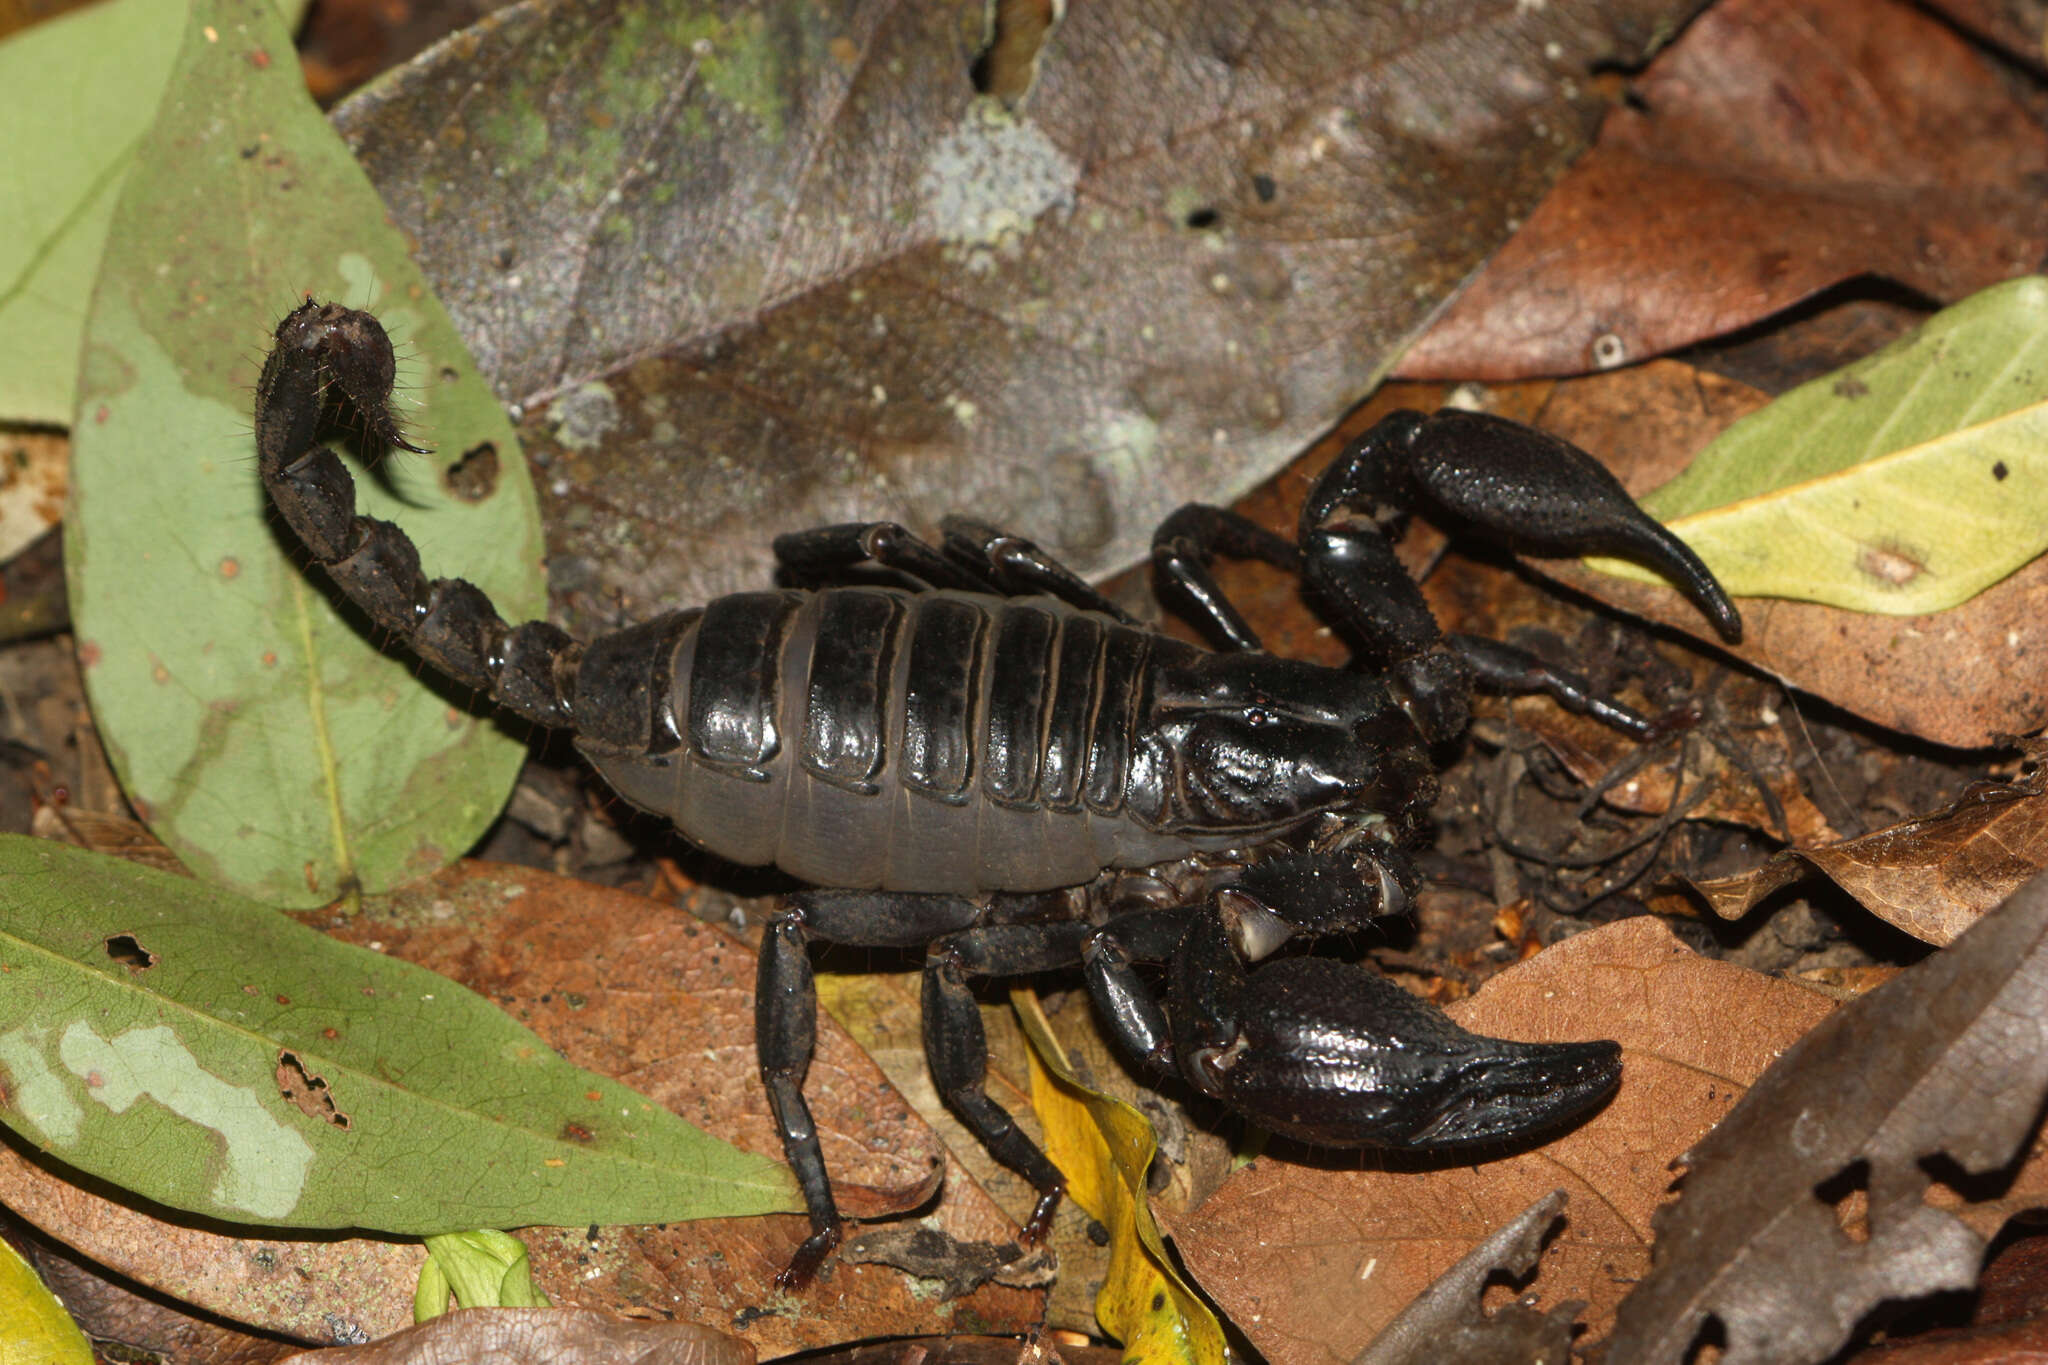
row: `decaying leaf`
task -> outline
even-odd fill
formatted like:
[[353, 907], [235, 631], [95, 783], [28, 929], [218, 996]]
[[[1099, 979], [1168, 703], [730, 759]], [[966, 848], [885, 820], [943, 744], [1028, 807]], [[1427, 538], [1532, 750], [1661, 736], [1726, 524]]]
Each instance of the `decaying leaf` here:
[[[1641, 499], [1645, 507], [1684, 537], [1734, 596], [1791, 598], [1898, 616], [1934, 613], [1967, 600], [2048, 548], [2048, 381], [2048, 278], [2030, 277], [1993, 287], [1939, 313], [1916, 332], [1878, 353], [1794, 390], [1728, 428], [1675, 480]], [[1642, 569], [1600, 558], [1601, 570], [1647, 582]]]
[[883, 517], [928, 527], [942, 512], [969, 511], [1039, 539], [1091, 576], [1141, 558], [1153, 525], [1181, 501], [1227, 499], [1294, 454], [1367, 390], [1402, 342], [1530, 209], [1603, 112], [1593, 71], [1636, 63], [1698, 8], [1698, 0], [1548, 0], [1547, 4], [1219, 5], [1192, 0], [1069, 6], [1038, 54], [1029, 88], [1005, 101], [975, 88], [989, 7], [980, 2], [828, 5], [784, 1], [673, 10], [515, 5], [366, 91], [335, 114], [504, 399], [537, 409], [522, 433], [548, 468], [557, 565], [573, 625], [611, 624], [617, 604], [685, 604], [768, 581], [767, 531]]
[[1952, 1186], [2008, 1166], [2034, 1131], [2048, 1084], [2048, 879], [2037, 878], [1944, 950], [1837, 1012], [1791, 1046], [1718, 1127], [1685, 1153], [1680, 1200], [1657, 1213], [1651, 1272], [1618, 1309], [1607, 1358], [1632, 1365], [1681, 1360], [1713, 1322], [1727, 1363], [1823, 1361], [1844, 1343], [1859, 1319], [1882, 1301], [1970, 1287], [1977, 1275], [1986, 1239], [1962, 1217], [1929, 1201], [1937, 1179]]
[[1596, 144], [1400, 364], [1409, 377], [1504, 379], [1612, 368], [1749, 326], [1839, 281], [1859, 275], [1882, 275], [1934, 300], [1950, 301], [2036, 266], [2047, 246], [2041, 174], [2048, 169], [2048, 136], [2021, 96], [1965, 38], [1914, 5], [1893, 0], [1726, 0], [1709, 8], [1635, 84], [1634, 99], [1611, 112]]
[[1416, 1166], [1365, 1154], [1291, 1149], [1284, 1159], [1269, 1155], [1236, 1173], [1213, 1198], [1176, 1224], [1176, 1243], [1191, 1273], [1273, 1365], [1345, 1365], [1428, 1284], [1495, 1231], [1501, 1210], [1523, 1208], [1560, 1186], [1570, 1191], [1571, 1219], [1547, 1247], [1531, 1289], [1545, 1305], [1582, 1300], [1591, 1333], [1597, 1335], [1628, 1286], [1648, 1265], [1651, 1214], [1668, 1192], [1670, 1158], [1704, 1135], [1783, 1048], [1834, 1007], [1832, 1001], [1798, 985], [1693, 955], [1658, 921], [1639, 917], [1578, 935], [1495, 977], [1450, 1012], [1462, 1025], [1488, 1034], [1545, 1041], [1611, 1036], [1624, 1046], [1623, 1080], [1612, 1102], [1589, 1121], [1540, 1147], [1485, 1162]]
[[587, 1309], [502, 1308], [458, 1310], [370, 1344], [336, 1347], [289, 1356], [280, 1365], [495, 1365], [499, 1362], [576, 1362], [580, 1365], [753, 1365], [758, 1354], [747, 1342], [714, 1329], [686, 1322], [630, 1320]]
[[1920, 940], [1945, 946], [2048, 865], [2048, 796], [2023, 787], [1986, 786], [1969, 793], [1946, 810], [1845, 841], [1780, 853], [1750, 873], [1694, 884], [1714, 912], [1727, 920], [1741, 917], [1766, 897], [1801, 878], [1809, 866], [1827, 875], [1874, 914]]
[[1544, 1196], [1479, 1244], [1423, 1291], [1353, 1360], [1352, 1365], [1430, 1365], [1449, 1360], [1465, 1365], [1561, 1365], [1569, 1359], [1573, 1318], [1583, 1305], [1566, 1302], [1545, 1313], [1517, 1301], [1489, 1314], [1482, 1310], [1481, 1296], [1494, 1277], [1524, 1280], [1535, 1270], [1543, 1241], [1563, 1216], [1567, 1200], [1563, 1190]]

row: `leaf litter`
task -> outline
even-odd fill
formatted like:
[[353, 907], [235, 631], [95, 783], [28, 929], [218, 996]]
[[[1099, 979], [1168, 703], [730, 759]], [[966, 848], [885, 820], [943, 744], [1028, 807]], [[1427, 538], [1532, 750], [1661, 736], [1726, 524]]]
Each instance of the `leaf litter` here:
[[772, 532], [886, 517], [926, 530], [944, 513], [966, 511], [1040, 540], [1088, 577], [1138, 561], [1153, 527], [1181, 501], [1229, 500], [1295, 454], [1369, 389], [1410, 334], [1531, 207], [1586, 140], [1602, 110], [1593, 70], [1636, 62], [1697, 7], [1697, 0], [1570, 0], [1476, 9], [1457, 0], [1394, 6], [1070, 6], [1040, 46], [1029, 80], [1003, 100], [974, 85], [984, 6], [864, 3], [823, 9], [789, 0], [721, 16], [684, 8], [593, 25], [590, 12], [517, 5], [358, 95], [334, 115], [503, 397], [529, 411], [521, 435], [545, 469], [561, 601], [572, 629], [614, 624], [618, 604], [681, 605], [768, 582]]

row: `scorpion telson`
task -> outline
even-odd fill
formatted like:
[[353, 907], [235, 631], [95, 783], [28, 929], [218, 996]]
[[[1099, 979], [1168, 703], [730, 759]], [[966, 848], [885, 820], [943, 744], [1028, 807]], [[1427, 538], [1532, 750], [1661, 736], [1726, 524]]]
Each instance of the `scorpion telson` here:
[[[774, 551], [797, 588], [734, 594], [581, 644], [543, 621], [508, 626], [470, 583], [426, 577], [404, 531], [356, 514], [353, 480], [321, 439], [338, 420], [409, 450], [388, 410], [390, 341], [369, 314], [309, 301], [281, 321], [258, 388], [255, 419], [261, 477], [279, 513], [346, 596], [431, 666], [531, 722], [573, 730], [578, 747], [619, 793], [725, 859], [777, 866], [818, 888], [794, 894], [768, 924], [759, 959], [756, 1046], [771, 1104], [812, 1225], [778, 1282], [794, 1289], [812, 1278], [840, 1237], [840, 1220], [803, 1092], [817, 1010], [807, 941], [925, 949], [923, 1038], [937, 1088], [979, 1138], [1041, 1193], [1022, 1238], [1043, 1238], [1064, 1185], [1059, 1171], [984, 1091], [986, 1048], [971, 981], [1079, 966], [1109, 1030], [1145, 1070], [1184, 1081], [1268, 1129], [1312, 1144], [1438, 1151], [1521, 1141], [1577, 1120], [1606, 1096], [1620, 1075], [1614, 1042], [1520, 1043], [1475, 1036], [1364, 966], [1297, 954], [1258, 964], [1284, 944], [1352, 930], [1407, 906], [1418, 879], [1402, 847], [1419, 839], [1436, 787], [1430, 751], [1464, 731], [1472, 688], [1541, 693], [1642, 737], [1646, 720], [1516, 648], [1441, 632], [1391, 548], [1410, 506], [1535, 554], [1624, 554], [1671, 577], [1730, 641], [1740, 634], [1738, 613], [1706, 568], [1577, 447], [1510, 422], [1469, 412], [1393, 413], [1355, 441], [1313, 485], [1292, 542], [1217, 507], [1186, 506], [1158, 529], [1152, 552], [1161, 586], [1223, 646], [1207, 652], [1138, 623], [1031, 543], [964, 519], [948, 519], [935, 546], [888, 522], [834, 526], [778, 537]], [[1363, 668], [1333, 669], [1268, 654], [1205, 567], [1216, 553], [1265, 560], [1298, 573], [1358, 640]], [[846, 581], [862, 565], [890, 571], [910, 588]], [[1137, 963], [1166, 963], [1163, 1000]]]

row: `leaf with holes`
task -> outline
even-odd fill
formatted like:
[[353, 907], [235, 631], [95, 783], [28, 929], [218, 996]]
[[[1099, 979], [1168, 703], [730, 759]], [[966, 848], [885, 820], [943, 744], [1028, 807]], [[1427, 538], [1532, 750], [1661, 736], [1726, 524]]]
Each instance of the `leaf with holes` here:
[[224, 0], [195, 7], [165, 102], [122, 197], [89, 322], [65, 546], [73, 616], [95, 717], [127, 792], [156, 834], [201, 876], [281, 905], [315, 906], [355, 886], [375, 891], [433, 870], [470, 846], [504, 803], [524, 750], [505, 733], [470, 716], [467, 700], [420, 688], [408, 660], [384, 656], [303, 569], [267, 523], [247, 416], [260, 347], [279, 316], [308, 292], [376, 309], [398, 339], [414, 437], [440, 455], [387, 459], [380, 477], [358, 477], [365, 512], [404, 521], [421, 544], [480, 584], [516, 619], [542, 610], [541, 541], [532, 489], [510, 428], [368, 185], [305, 95], [287, 35], [261, 0]]
[[[2048, 549], [2048, 278], [2031, 277], [1990, 288], [1936, 315], [1914, 334], [1855, 364], [1798, 388], [1726, 429], [1679, 477], [1642, 500], [1645, 507], [1680, 533], [1735, 596], [1794, 598], [1896, 616], [1936, 612], [1968, 600]], [[1646, 581], [1645, 571], [1599, 559], [1602, 570]]]
[[536, 1224], [642, 1223], [798, 1209], [792, 1178], [777, 1162], [728, 1147], [626, 1087], [574, 1066], [484, 998], [426, 969], [330, 939], [264, 907], [181, 878], [45, 841], [0, 836], [0, 1119], [33, 1145], [94, 1176], [170, 1207], [236, 1223], [420, 1234]]
[[1973, 1286], [1988, 1238], [2014, 1208], [2040, 1203], [2039, 1161], [2004, 1171], [2036, 1128], [2048, 1082], [2048, 878], [2037, 877], [1945, 949], [1833, 1014], [1785, 1051], [1720, 1124], [1684, 1154], [1680, 1199], [1656, 1213], [1652, 1269], [1619, 1308], [1607, 1358], [1648, 1364], [1689, 1359], [1709, 1320], [1719, 1321], [1726, 1363], [1825, 1360], [1843, 1344], [1859, 1320], [1880, 1302]]

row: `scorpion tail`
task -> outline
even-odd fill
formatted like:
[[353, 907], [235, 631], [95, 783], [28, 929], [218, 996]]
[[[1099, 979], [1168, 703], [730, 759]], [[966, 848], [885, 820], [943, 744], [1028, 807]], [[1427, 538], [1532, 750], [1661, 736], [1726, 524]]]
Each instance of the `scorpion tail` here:
[[380, 627], [403, 641], [428, 664], [524, 718], [553, 728], [571, 724], [582, 647], [564, 632], [542, 621], [508, 626], [481, 590], [464, 580], [427, 578], [414, 543], [396, 525], [357, 514], [354, 481], [338, 457], [319, 441], [337, 407], [382, 443], [418, 450], [404, 440], [388, 406], [395, 367], [390, 340], [379, 322], [367, 312], [307, 301], [280, 322], [256, 392], [255, 417], [259, 472], [276, 510], [338, 587]]

